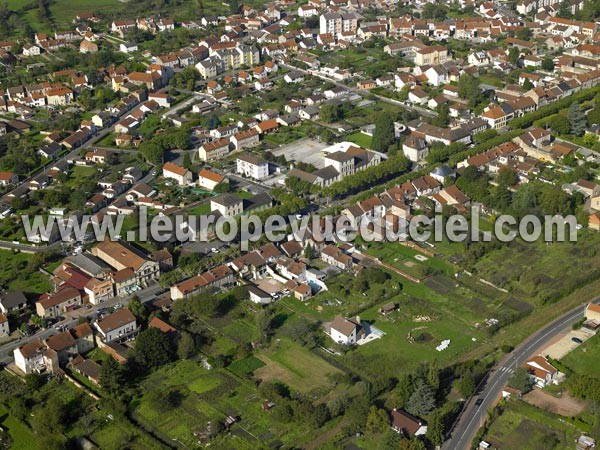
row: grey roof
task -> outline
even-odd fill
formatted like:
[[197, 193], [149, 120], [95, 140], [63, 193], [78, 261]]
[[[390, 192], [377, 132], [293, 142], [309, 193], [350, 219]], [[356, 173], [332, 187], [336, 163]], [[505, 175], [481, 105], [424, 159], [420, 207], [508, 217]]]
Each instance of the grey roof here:
[[23, 292], [19, 291], [15, 291], [7, 293], [0, 298], [0, 302], [5, 309], [9, 310], [18, 307], [23, 304], [27, 304], [27, 299]]
[[431, 173], [439, 176], [444, 177], [450, 176], [454, 174], [454, 172], [451, 168], [446, 165], [441, 165], [443, 166], [436, 167]]
[[88, 253], [82, 253], [80, 254], [66, 257], [64, 261], [76, 266], [84, 272], [93, 277], [96, 277], [106, 271], [110, 271], [111, 267], [109, 266], [100, 259], [92, 254]]
[[235, 205], [240, 203], [243, 200], [241, 198], [234, 194], [224, 194], [222, 195], [212, 199], [211, 201], [227, 207]]

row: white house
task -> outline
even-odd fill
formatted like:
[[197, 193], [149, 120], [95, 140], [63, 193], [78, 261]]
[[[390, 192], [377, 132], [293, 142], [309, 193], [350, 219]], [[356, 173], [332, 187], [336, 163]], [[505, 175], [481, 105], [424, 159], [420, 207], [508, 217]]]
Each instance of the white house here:
[[531, 380], [540, 388], [542, 388], [548, 385], [558, 383], [558, 370], [548, 362], [546, 358], [538, 355], [532, 358], [525, 363], [525, 367], [529, 372]]
[[227, 179], [221, 175], [206, 169], [202, 169], [198, 174], [198, 185], [199, 187], [207, 190], [212, 191], [222, 182], [227, 182]]
[[177, 165], [170, 162], [166, 162], [163, 167], [163, 177], [173, 179], [177, 181], [180, 186], [186, 186], [192, 182], [192, 174], [189, 170]]
[[364, 330], [360, 322], [360, 318], [352, 319], [347, 319], [341, 316], [336, 316], [330, 325], [330, 337], [337, 343], [348, 345], [354, 345], [358, 339], [364, 336]]
[[138, 45], [134, 43], [128, 42], [124, 42], [119, 45], [119, 50], [124, 53], [130, 53], [138, 51]]
[[268, 166], [268, 162], [265, 161], [255, 156], [247, 154], [244, 154], [237, 157], [236, 161], [237, 167], [236, 172], [250, 178], [253, 178], [257, 180], [262, 180], [268, 176], [269, 172]]
[[267, 304], [273, 302], [274, 298], [269, 294], [258, 288], [254, 286], [249, 286], [248, 291], [250, 299], [253, 303], [260, 304]]
[[135, 316], [126, 308], [122, 308], [107, 316], [101, 320], [93, 324], [97, 330], [102, 341], [105, 343], [116, 341], [122, 341], [131, 337], [137, 333], [138, 328]]

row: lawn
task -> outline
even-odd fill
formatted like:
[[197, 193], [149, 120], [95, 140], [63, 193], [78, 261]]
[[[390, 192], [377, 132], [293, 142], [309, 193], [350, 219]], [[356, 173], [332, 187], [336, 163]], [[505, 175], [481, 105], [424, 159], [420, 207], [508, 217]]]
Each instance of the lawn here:
[[8, 410], [4, 405], [0, 405], [0, 423], [3, 428], [7, 430], [13, 440], [12, 446], [10, 448], [14, 450], [36, 450], [38, 447], [36, 443], [36, 439], [29, 427], [9, 414]]
[[266, 365], [254, 371], [255, 377], [264, 380], [278, 380], [285, 383], [293, 389], [305, 393], [316, 389], [332, 387], [328, 376], [341, 371], [307, 349], [286, 339], [281, 339], [266, 350], [257, 353], [256, 357]]
[[36, 270], [30, 270], [29, 265], [33, 258], [33, 255], [24, 253], [16, 253], [6, 250], [0, 250], [0, 256], [2, 260], [0, 267], [0, 280], [7, 285], [10, 290], [21, 290], [25, 292], [38, 293], [48, 292], [52, 287], [47, 276]]
[[367, 149], [371, 149], [372, 137], [361, 132], [357, 132], [350, 135], [345, 138], [347, 141], [352, 142], [358, 145], [363, 148]]
[[599, 376], [598, 369], [598, 362], [600, 359], [600, 335], [595, 335], [584, 343], [571, 352], [560, 361], [562, 363], [575, 373], [595, 376]]
[[581, 434], [578, 429], [550, 413], [540, 410], [521, 401], [514, 400], [508, 403], [502, 414], [491, 423], [484, 439], [495, 447], [510, 450], [566, 449], [575, 448], [573, 443]]

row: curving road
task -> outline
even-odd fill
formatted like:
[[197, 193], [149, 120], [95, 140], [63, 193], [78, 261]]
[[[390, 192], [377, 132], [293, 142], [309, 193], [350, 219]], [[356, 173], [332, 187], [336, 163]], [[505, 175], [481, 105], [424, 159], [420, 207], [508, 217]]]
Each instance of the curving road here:
[[[488, 409], [494, 406], [503, 388], [511, 377], [515, 369], [536, 353], [539, 348], [548, 343], [558, 335], [568, 330], [576, 321], [581, 319], [585, 309], [585, 305], [576, 308], [565, 314], [529, 337], [512, 352], [504, 357], [487, 375], [477, 397], [483, 400], [480, 406], [476, 405], [475, 397], [472, 397], [463, 410], [451, 433], [451, 437], [444, 443], [443, 449], [452, 450], [470, 449], [475, 435], [486, 419]], [[600, 297], [592, 301], [600, 304]]]

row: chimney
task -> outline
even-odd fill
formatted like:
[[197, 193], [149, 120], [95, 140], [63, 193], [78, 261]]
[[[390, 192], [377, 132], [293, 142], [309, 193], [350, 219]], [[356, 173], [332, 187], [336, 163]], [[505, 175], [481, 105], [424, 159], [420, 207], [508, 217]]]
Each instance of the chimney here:
[[361, 324], [361, 320], [359, 315], [358, 314], [355, 318], [355, 322], [360, 325]]

